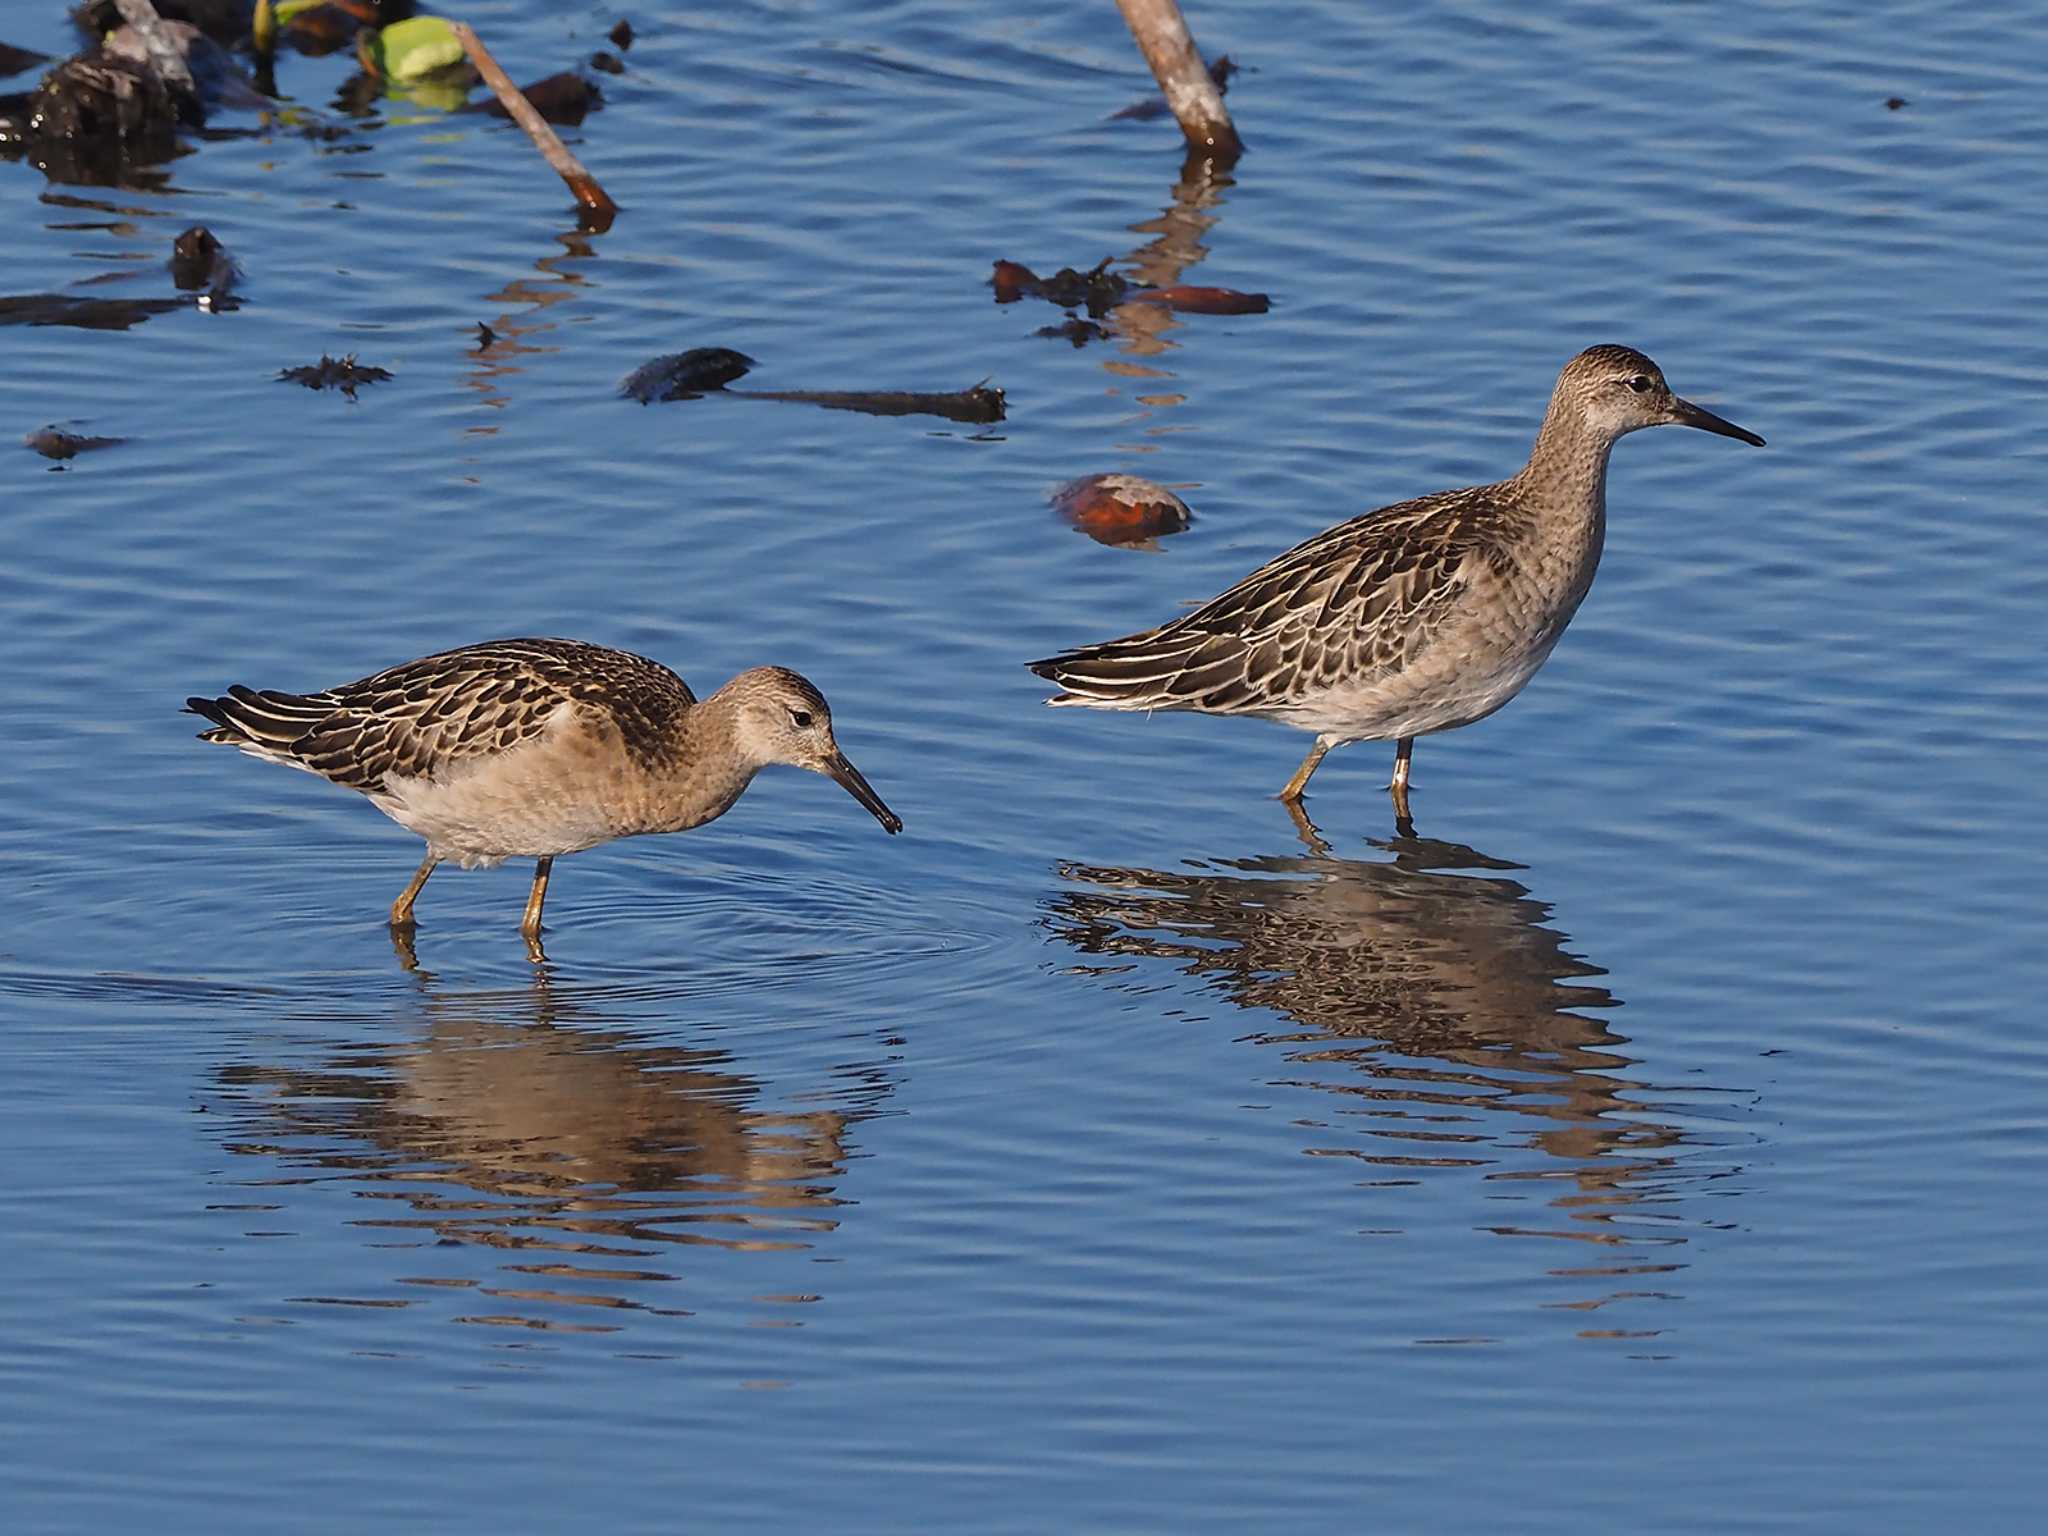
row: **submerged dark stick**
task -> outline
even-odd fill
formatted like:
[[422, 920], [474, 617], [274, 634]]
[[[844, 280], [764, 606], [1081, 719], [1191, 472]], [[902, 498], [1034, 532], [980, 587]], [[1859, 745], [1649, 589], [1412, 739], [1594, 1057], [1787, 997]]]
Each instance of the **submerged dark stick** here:
[[1175, 0], [1118, 0], [1119, 7], [1159, 84], [1167, 102], [1190, 144], [1234, 161], [1243, 147], [1216, 84], [1205, 68]]
[[724, 390], [720, 392], [744, 398], [785, 401], [882, 416], [933, 415], [967, 424], [991, 424], [1005, 419], [1006, 401], [1002, 390], [983, 384], [964, 391], [944, 393], [905, 391], [769, 390]]
[[497, 63], [468, 24], [451, 21], [450, 28], [472, 62], [513, 120], [523, 128], [550, 166], [561, 176], [577, 200], [604, 227], [608, 227], [618, 210], [616, 204], [575, 157]]

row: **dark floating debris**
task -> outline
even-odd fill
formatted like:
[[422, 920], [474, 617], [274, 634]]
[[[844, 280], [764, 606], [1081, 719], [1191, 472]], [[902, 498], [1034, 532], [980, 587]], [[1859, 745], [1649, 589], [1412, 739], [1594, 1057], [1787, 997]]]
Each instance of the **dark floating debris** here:
[[1152, 303], [1183, 313], [1226, 314], [1266, 313], [1271, 306], [1268, 295], [1218, 287], [1183, 285], [1154, 288], [1136, 287], [1120, 274], [1108, 271], [1109, 258], [1085, 272], [1066, 267], [1043, 279], [1026, 266], [1006, 259], [995, 261], [991, 282], [998, 305], [1029, 297], [1042, 298], [1063, 308], [1085, 308], [1091, 317], [1100, 318], [1122, 303]]
[[194, 226], [175, 238], [170, 266], [174, 282], [183, 291], [201, 290], [197, 307], [216, 313], [230, 312], [240, 306], [231, 293], [240, 273], [227, 248], [204, 226]]
[[819, 390], [731, 390], [726, 387], [756, 366], [754, 359], [727, 347], [702, 347], [656, 357], [632, 372], [620, 385], [620, 396], [643, 403], [695, 399], [716, 392], [742, 398], [801, 403], [884, 416], [927, 414], [970, 424], [987, 424], [1004, 420], [1007, 404], [1002, 390], [983, 384], [958, 392]]
[[[1154, 120], [1169, 115], [1171, 109], [1163, 95], [1153, 95], [1111, 113], [1110, 120]], [[1208, 73], [1220, 96], [1227, 93], [1229, 78], [1240, 70], [1228, 55], [1221, 55], [1209, 64]]]
[[[26, 156], [54, 180], [117, 185], [132, 182], [134, 169], [172, 158], [180, 131], [203, 127], [212, 108], [268, 105], [226, 49], [190, 21], [165, 18], [149, 0], [101, 0], [76, 12], [87, 35], [99, 40], [94, 47], [57, 63], [31, 91], [0, 96], [0, 153]], [[164, 0], [174, 14], [186, 8]], [[237, 37], [247, 30], [245, 13]], [[196, 8], [214, 18], [203, 3]]]
[[1888, 110], [1897, 111], [1911, 104], [1907, 99], [1897, 96], [1888, 97], [1884, 104]]
[[622, 18], [613, 27], [607, 35], [610, 42], [623, 53], [630, 50], [635, 38], [634, 30], [628, 20]]
[[[519, 93], [547, 123], [572, 127], [580, 125], [589, 112], [603, 107], [603, 97], [598, 85], [571, 71], [554, 74], [521, 88]], [[513, 115], [502, 102], [495, 98], [466, 106], [459, 110], [508, 119]]]
[[1270, 301], [1267, 295], [1211, 286], [1191, 285], [1173, 285], [1159, 288], [1133, 289], [1126, 294], [1124, 302], [1157, 304], [1181, 313], [1218, 314], [1253, 314], [1269, 312]]
[[932, 415], [967, 424], [991, 424], [1006, 419], [1006, 401], [1003, 390], [983, 384], [958, 392], [793, 390], [787, 391], [729, 391], [741, 397], [817, 405], [821, 407], [883, 416]]
[[589, 61], [591, 67], [602, 72], [614, 75], [624, 74], [625, 66], [624, 61], [616, 55], [607, 51], [599, 50], [592, 55]]
[[698, 398], [706, 393], [723, 389], [726, 385], [744, 376], [754, 365], [754, 360], [735, 350], [722, 347], [698, 347], [680, 353], [661, 355], [640, 366], [621, 383], [620, 394], [644, 404]]
[[70, 433], [52, 425], [26, 435], [24, 441], [27, 446], [48, 459], [64, 462], [83, 453], [105, 449], [125, 443], [127, 438], [93, 436]]
[[278, 373], [278, 380], [299, 383], [312, 390], [338, 389], [352, 401], [359, 386], [389, 380], [394, 377], [387, 369], [359, 364], [354, 353], [338, 359], [324, 354], [317, 364], [286, 368]]
[[480, 322], [476, 324], [477, 340], [477, 350], [480, 352], [488, 350], [498, 339], [498, 334], [486, 323]]
[[1039, 297], [1064, 308], [1086, 307], [1091, 316], [1100, 317], [1122, 300], [1130, 285], [1119, 275], [1108, 271], [1110, 257], [1085, 272], [1063, 267], [1050, 277], [1042, 278], [1021, 264], [1001, 258], [995, 262], [991, 280], [997, 304], [1013, 303], [1024, 297]]
[[1114, 335], [1113, 331], [1097, 322], [1076, 317], [1070, 317], [1059, 325], [1041, 327], [1033, 334], [1038, 337], [1068, 340], [1077, 350], [1091, 341], [1108, 339]]
[[90, 330], [123, 331], [154, 316], [188, 307], [183, 298], [151, 298], [129, 299], [81, 298], [55, 293], [0, 295], [0, 326], [70, 326]]
[[1116, 472], [1085, 476], [1062, 485], [1051, 494], [1052, 506], [1075, 528], [1104, 545], [1156, 550], [1158, 538], [1186, 531], [1194, 517], [1186, 503], [1170, 489], [1138, 476]]

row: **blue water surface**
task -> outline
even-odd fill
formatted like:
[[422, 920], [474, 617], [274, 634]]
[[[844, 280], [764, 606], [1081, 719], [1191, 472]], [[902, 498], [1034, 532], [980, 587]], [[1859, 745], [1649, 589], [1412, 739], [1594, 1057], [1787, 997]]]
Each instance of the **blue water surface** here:
[[[2048, 15], [1930, 5], [1397, 7], [1258, 0], [1192, 6], [1199, 41], [1243, 65], [1228, 97], [1250, 150], [1232, 171], [1185, 165], [1172, 122], [1111, 118], [1151, 85], [1111, 4], [601, 6], [488, 0], [462, 10], [522, 81], [584, 61], [623, 15], [637, 36], [572, 144], [625, 210], [595, 234], [515, 128], [403, 98], [347, 109], [348, 56], [281, 58], [278, 113], [225, 112], [175, 160], [106, 187], [0, 162], [0, 247], [10, 293], [168, 298], [171, 238], [203, 222], [241, 265], [240, 308], [177, 307], [124, 328], [0, 326], [0, 436], [50, 425], [128, 441], [66, 461], [0, 455], [0, 1019], [0, 1479], [10, 1531], [668, 1530], [754, 1522], [845, 1531], [2033, 1529], [2043, 1502], [2044, 862], [2048, 580], [2043, 564]], [[1259, 723], [1047, 711], [1023, 660], [1162, 620], [1319, 528], [1384, 502], [1516, 469], [1563, 360], [1603, 340], [1648, 350], [1678, 389], [1771, 441], [1650, 432], [1616, 450], [1604, 570], [1550, 666], [1503, 714], [1417, 748], [1414, 836], [1395, 835], [1379, 745], [1329, 759], [1299, 831], [1274, 797], [1308, 740]], [[383, 921], [420, 848], [353, 795], [195, 742], [181, 700], [234, 683], [311, 690], [465, 640], [567, 633], [656, 655], [705, 692], [746, 665], [796, 666], [830, 696], [842, 745], [908, 825], [891, 839], [829, 782], [775, 770], [714, 826], [562, 860], [538, 966], [515, 934], [529, 869], [437, 876], [408, 954]], [[995, 426], [720, 397], [640, 407], [615, 389], [648, 356], [714, 344], [747, 353], [758, 389], [1004, 389]], [[993, 303], [991, 263], [1086, 268], [1107, 257], [1134, 279], [1269, 293], [1268, 314], [1113, 313], [1079, 346], [1046, 302]], [[1148, 550], [1091, 541], [1050, 510], [1055, 485], [1114, 470], [1174, 485], [1196, 521]], [[326, 353], [390, 370], [352, 400], [277, 380]], [[56, 2], [10, 10], [0, 41], [62, 54], [76, 43]]]

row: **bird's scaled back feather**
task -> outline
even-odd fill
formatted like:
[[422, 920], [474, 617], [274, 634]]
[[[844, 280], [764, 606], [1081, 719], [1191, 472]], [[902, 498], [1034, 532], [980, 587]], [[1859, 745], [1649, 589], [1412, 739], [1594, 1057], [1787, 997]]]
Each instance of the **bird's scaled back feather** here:
[[1283, 553], [1198, 609], [1157, 628], [1029, 664], [1032, 670], [1068, 691], [1051, 702], [1133, 709], [1192, 709], [1218, 713], [1278, 712], [1326, 688], [1371, 680], [1403, 669], [1428, 645], [1468, 575], [1467, 562], [1483, 544], [1481, 525], [1494, 506], [1488, 486], [1392, 505], [1343, 523]]
[[345, 786], [373, 792], [389, 777], [431, 776], [455, 762], [507, 750], [542, 733], [563, 703], [575, 703], [616, 730], [633, 757], [651, 765], [671, 743], [673, 720], [696, 699], [673, 671], [644, 657], [581, 642], [552, 639], [511, 639], [473, 645], [411, 661], [343, 686], [304, 696], [236, 686], [218, 700], [190, 699], [187, 707], [214, 723], [201, 739], [222, 742], [309, 769]]

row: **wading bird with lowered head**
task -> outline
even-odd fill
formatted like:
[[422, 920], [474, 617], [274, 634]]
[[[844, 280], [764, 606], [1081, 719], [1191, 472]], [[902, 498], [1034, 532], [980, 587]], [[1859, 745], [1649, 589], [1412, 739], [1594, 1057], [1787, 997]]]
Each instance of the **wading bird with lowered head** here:
[[553, 859], [619, 837], [693, 829], [726, 813], [765, 766], [787, 763], [832, 777], [894, 835], [903, 825], [838, 748], [827, 701], [809, 681], [784, 667], [760, 667], [743, 672], [701, 701], [671, 669], [632, 653], [568, 639], [508, 639], [464, 647], [409, 662], [346, 685], [306, 695], [233, 686], [224, 697], [187, 699], [187, 709], [212, 723], [199, 738], [312, 772], [365, 795], [380, 811], [426, 840], [427, 856], [390, 910], [393, 928], [410, 928], [414, 901], [439, 862], [477, 868], [524, 856], [538, 860], [521, 932], [536, 943]]

